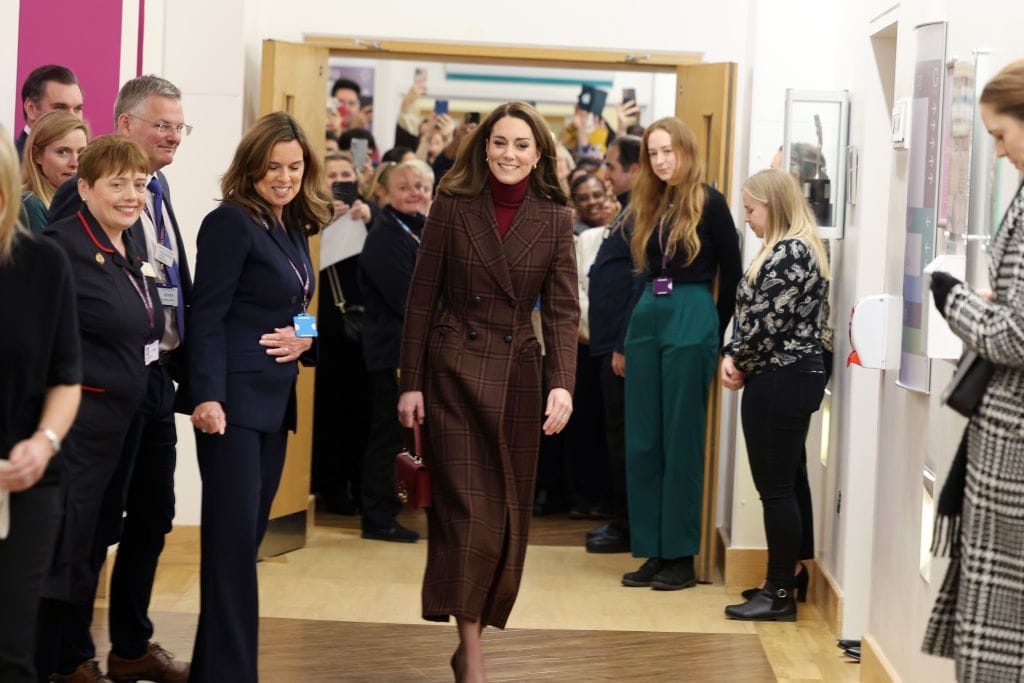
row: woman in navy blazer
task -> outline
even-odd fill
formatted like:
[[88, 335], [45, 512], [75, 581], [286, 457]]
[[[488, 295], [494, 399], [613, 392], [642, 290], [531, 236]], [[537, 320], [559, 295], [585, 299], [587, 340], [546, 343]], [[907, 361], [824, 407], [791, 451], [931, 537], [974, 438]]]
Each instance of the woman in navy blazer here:
[[203, 220], [197, 239], [197, 262], [189, 329], [189, 377], [199, 465], [203, 483], [201, 541], [201, 606], [190, 681], [257, 681], [258, 588], [255, 561], [283, 468], [288, 430], [296, 427], [295, 383], [300, 359], [307, 363], [313, 356], [313, 338], [305, 334], [295, 317], [304, 314], [313, 294], [316, 273], [310, 260], [307, 236], [319, 230], [331, 218], [330, 201], [319, 184], [320, 165], [299, 125], [287, 114], [279, 111], [260, 118], [244, 137], [221, 184], [223, 203]]

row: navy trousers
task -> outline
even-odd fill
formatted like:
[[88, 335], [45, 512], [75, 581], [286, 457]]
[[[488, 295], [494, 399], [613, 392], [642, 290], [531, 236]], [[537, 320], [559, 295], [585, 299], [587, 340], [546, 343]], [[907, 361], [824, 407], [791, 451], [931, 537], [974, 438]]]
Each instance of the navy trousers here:
[[270, 508], [278, 487], [284, 463], [287, 438], [287, 432], [263, 433], [229, 424], [224, 436], [196, 433], [198, 460], [202, 481], [200, 613], [189, 681], [203, 683], [228, 681], [246, 683], [257, 681], [258, 628], [259, 608], [256, 564], [258, 548], [266, 530]]

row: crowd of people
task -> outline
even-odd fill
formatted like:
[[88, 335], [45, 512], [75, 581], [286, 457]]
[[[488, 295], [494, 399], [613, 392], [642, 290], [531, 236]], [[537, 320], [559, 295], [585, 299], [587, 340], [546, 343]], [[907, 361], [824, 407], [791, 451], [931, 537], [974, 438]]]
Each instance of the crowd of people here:
[[[0, 132], [0, 319], [10, 331], [2, 345], [24, 361], [10, 369], [0, 393], [0, 495], [8, 497], [12, 526], [0, 546], [0, 681], [256, 681], [259, 613], [256, 559], [283, 468], [288, 431], [297, 429], [297, 364], [316, 364], [313, 487], [329, 511], [359, 515], [365, 539], [415, 543], [420, 535], [399, 523], [392, 466], [410, 428], [424, 430], [432, 493], [421, 615], [431, 621], [456, 620], [460, 643], [450, 661], [456, 681], [486, 680], [481, 636], [486, 626], [504, 627], [519, 592], [531, 516], [556, 510], [604, 522], [586, 535], [587, 552], [629, 552], [644, 563], [621, 577], [621, 585], [671, 591], [693, 587], [701, 526], [706, 425], [710, 391], [743, 389], [741, 421], [753, 478], [763, 504], [768, 553], [765, 581], [724, 610], [729, 619], [792, 621], [809, 588], [803, 560], [813, 557], [813, 528], [804, 441], [832, 370], [828, 314], [829, 258], [795, 170], [768, 169], [752, 175], [741, 187], [746, 222], [762, 245], [745, 270], [728, 200], [709, 184], [696, 137], [679, 119], [667, 116], [641, 128], [630, 120], [636, 105], [620, 104], [618, 128], [578, 109], [560, 139], [532, 105], [513, 101], [455, 123], [446, 112], [418, 118], [412, 107], [425, 88], [417, 79], [404, 100], [396, 147], [380, 155], [368, 128], [373, 107], [354, 82], [342, 79], [332, 88], [325, 157], [317, 154], [299, 123], [283, 111], [264, 115], [246, 132], [221, 180], [221, 201], [199, 226], [195, 269], [190, 268], [164, 170], [189, 132], [179, 88], [157, 75], [133, 78], [121, 87], [114, 110], [115, 133], [90, 140], [81, 89], [71, 70], [51, 64], [32, 71], [21, 90], [26, 127], [14, 141]], [[978, 550], [1018, 491], [1004, 464], [1009, 443], [993, 421], [1006, 409], [985, 403], [965, 434], [966, 494], [961, 551], [940, 597], [925, 645], [969, 672], [988, 665], [990, 619], [972, 606], [993, 574]], [[200, 613], [191, 664], [158, 645], [148, 613], [157, 565], [174, 516], [175, 412], [191, 414], [202, 481]], [[932, 278], [936, 304], [967, 344], [998, 365], [991, 395], [1012, 394], [1019, 381], [1014, 290], [1022, 210], [1018, 192], [992, 254], [993, 292], [974, 292], [947, 274]], [[1024, 62], [998, 74], [982, 94], [982, 114], [1000, 152], [1024, 171]], [[115, 543], [109, 598], [110, 650], [103, 673], [90, 632], [99, 573]], [[322, 230], [319, 275], [307, 239]], [[1023, 543], [1015, 537], [1001, 539], [1008, 557]]]

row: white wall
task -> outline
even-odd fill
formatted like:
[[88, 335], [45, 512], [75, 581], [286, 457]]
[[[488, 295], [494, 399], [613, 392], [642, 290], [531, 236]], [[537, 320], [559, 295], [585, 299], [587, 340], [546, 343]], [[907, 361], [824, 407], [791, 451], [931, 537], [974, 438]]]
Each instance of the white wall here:
[[0, 2], [0, 122], [12, 137], [19, 132], [14, 130], [14, 109], [20, 93], [20, 85], [17, 81], [18, 34], [20, 10], [20, 3], [13, 0], [5, 2]]

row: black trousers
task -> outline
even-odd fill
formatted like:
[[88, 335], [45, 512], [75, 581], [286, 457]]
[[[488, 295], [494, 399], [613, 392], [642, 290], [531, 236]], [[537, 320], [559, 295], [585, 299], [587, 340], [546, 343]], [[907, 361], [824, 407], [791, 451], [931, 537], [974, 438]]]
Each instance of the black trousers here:
[[0, 541], [0, 681], [7, 683], [33, 683], [38, 679], [34, 662], [37, 620], [43, 581], [50, 566], [55, 541], [61, 518], [59, 487], [55, 484], [44, 484], [10, 496], [11, 529], [7, 539]]
[[395, 496], [394, 485], [394, 458], [403, 446], [403, 430], [397, 418], [398, 382], [395, 369], [369, 371], [370, 398], [372, 416], [370, 434], [362, 464], [361, 506], [362, 510], [362, 524], [364, 529], [382, 529], [392, 525], [401, 505]]
[[608, 458], [610, 499], [612, 518], [608, 525], [625, 534], [629, 534], [625, 454], [625, 380], [614, 373], [611, 367], [612, 354], [599, 357], [600, 369], [600, 382], [604, 407], [604, 429]]
[[566, 428], [569, 453], [569, 465], [571, 488], [577, 499], [577, 503], [587, 506], [606, 506], [609, 496], [609, 480], [607, 446], [604, 431], [604, 405], [600, 375], [600, 360], [591, 356], [588, 345], [578, 344], [576, 375], [576, 387], [573, 398], [573, 411]]
[[793, 586], [794, 567], [801, 554], [801, 546], [806, 543], [804, 530], [812, 525], [809, 516], [805, 523], [797, 493], [799, 487], [806, 486], [806, 497], [809, 504], [809, 487], [807, 483], [805, 444], [811, 414], [819, 408], [824, 391], [825, 377], [820, 355], [778, 369], [766, 371], [747, 378], [741, 406], [741, 418], [753, 479], [762, 501], [768, 550], [767, 580], [777, 587], [788, 588]]
[[146, 396], [127, 433], [120, 466], [107, 491], [100, 531], [107, 545], [119, 544], [111, 577], [109, 605], [109, 626], [113, 653], [123, 658], [134, 659], [144, 655], [153, 633], [153, 625], [147, 615], [156, 571], [166, 534], [171, 531], [175, 507], [174, 480], [177, 441], [174, 413], [174, 387], [168, 369], [154, 364], [150, 369]]
[[314, 425], [312, 452], [312, 490], [330, 501], [358, 503], [360, 499], [361, 467], [370, 431], [371, 413], [369, 380], [361, 345], [350, 341], [344, 336], [342, 316], [333, 302], [329, 287], [325, 285], [320, 288], [318, 357], [315, 378]]
[[258, 627], [259, 610], [256, 562], [258, 549], [266, 530], [270, 508], [279, 484], [284, 463], [287, 440], [287, 432], [263, 433], [229, 424], [223, 436], [196, 433], [198, 460], [202, 482], [200, 613], [189, 681], [201, 683], [228, 681], [247, 683], [257, 681]]

